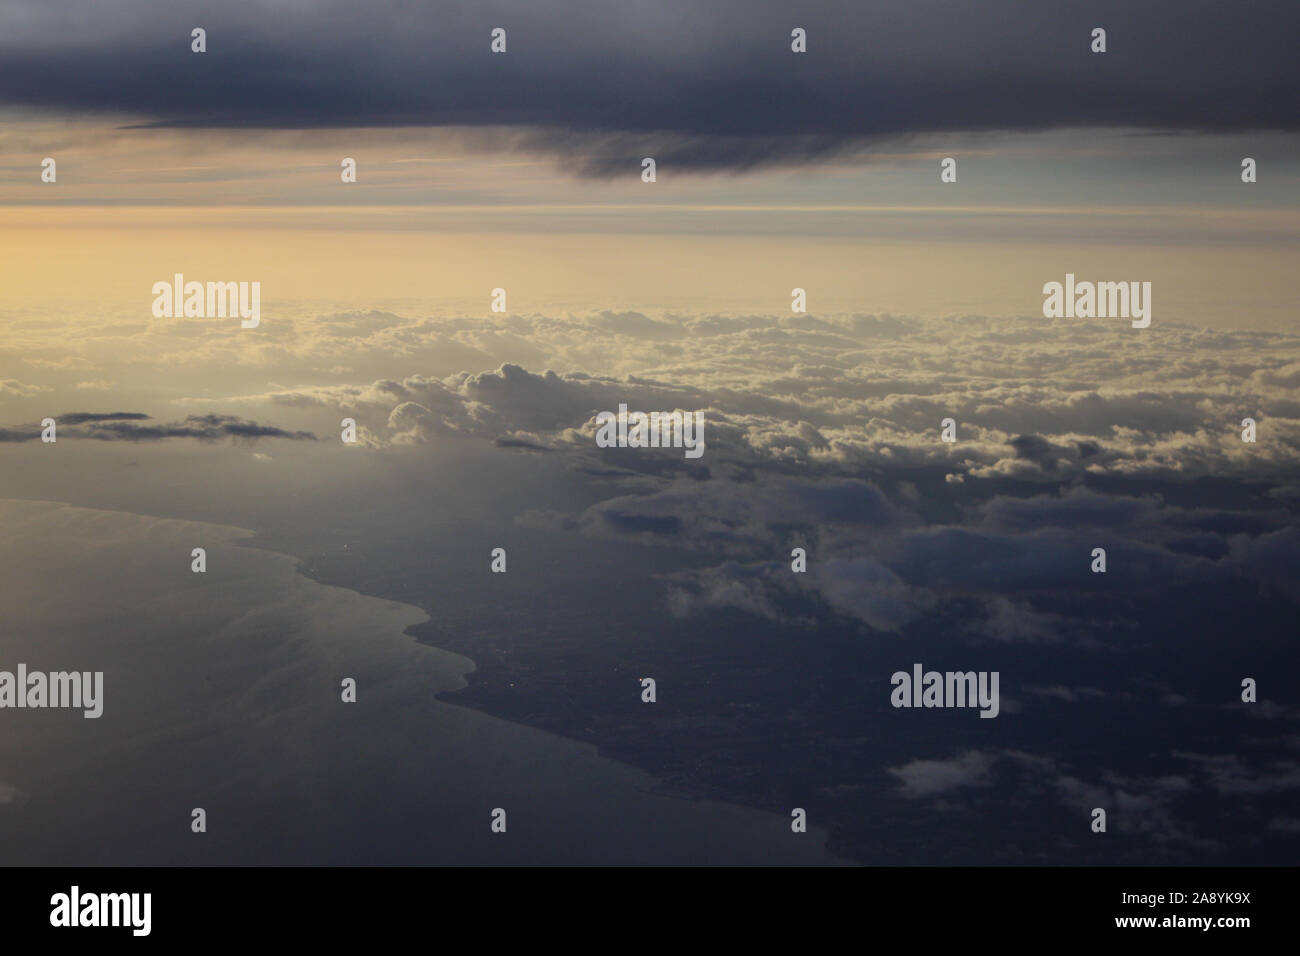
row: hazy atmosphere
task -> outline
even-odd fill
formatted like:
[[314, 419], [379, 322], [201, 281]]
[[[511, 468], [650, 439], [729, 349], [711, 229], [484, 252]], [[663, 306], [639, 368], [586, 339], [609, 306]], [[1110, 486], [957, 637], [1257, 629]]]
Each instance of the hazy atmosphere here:
[[[894, 865], [1294, 863], [1299, 838], [1300, 334], [1294, 286], [1300, 243], [1300, 6], [1279, 2], [1018, 3], [564, 4], [39, 3], [15, 0], [0, 15], [0, 670], [103, 672], [102, 715], [0, 703], [0, 863], [402, 863]], [[929, 704], [897, 687], [913, 670], [997, 675], [996, 704]], [[651, 411], [702, 422], [702, 445], [640, 446], [606, 423]]]

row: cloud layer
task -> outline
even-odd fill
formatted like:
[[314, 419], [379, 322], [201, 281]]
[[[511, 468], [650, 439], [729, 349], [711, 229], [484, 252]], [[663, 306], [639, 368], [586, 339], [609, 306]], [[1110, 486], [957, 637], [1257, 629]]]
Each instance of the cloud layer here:
[[[1099, 609], [1178, 587], [1252, 587], [1281, 600], [1300, 601], [1300, 529], [1300, 337], [1283, 333], [1207, 331], [1167, 322], [1140, 332], [1121, 322], [972, 317], [669, 315], [606, 312], [586, 316], [406, 317], [379, 311], [276, 318], [257, 337], [233, 336], [220, 324], [171, 320], [79, 329], [57, 370], [35, 347], [8, 386], [31, 402], [55, 400], [53, 377], [164, 375], [180, 358], [223, 370], [229, 382], [255, 381], [266, 372], [302, 384], [173, 400], [189, 417], [165, 424], [116, 411], [66, 417], [59, 423], [74, 435], [105, 440], [295, 438], [334, 434], [344, 417], [357, 420], [359, 455], [469, 438], [493, 443], [504, 451], [557, 455], [597, 499], [578, 512], [557, 512], [541, 502], [518, 517], [530, 525], [696, 553], [694, 570], [665, 576], [669, 607], [680, 616], [732, 610], [797, 625], [834, 618], [878, 632], [898, 632], [957, 614], [969, 639], [1026, 644], [1103, 643], [1122, 638]], [[703, 411], [705, 454], [690, 460], [678, 449], [598, 448], [597, 415], [623, 404], [634, 411]], [[809, 555], [807, 574], [789, 571], [795, 547]], [[1095, 548], [1105, 549], [1109, 574], [1091, 573]], [[8, 429], [5, 440], [32, 440], [38, 428]], [[1241, 440], [1245, 418], [1257, 421], [1257, 441]], [[955, 442], [941, 440], [942, 421], [955, 421]], [[366, 371], [404, 369], [402, 377], [369, 377]]]
[[[292, 440], [315, 440], [315, 436], [306, 431], [291, 431], [228, 415], [207, 414], [187, 416], [182, 422], [154, 423], [147, 414], [122, 412], [102, 413], [78, 412], [55, 417], [56, 437], [87, 439], [103, 441], [158, 441], [171, 438], [189, 438], [210, 442], [225, 438], [247, 443], [263, 437]], [[0, 442], [15, 443], [34, 441], [42, 438], [43, 426], [39, 424], [0, 429]]]
[[[514, 451], [559, 454], [600, 499], [577, 513], [559, 513], [540, 505], [519, 520], [571, 532], [695, 552], [713, 564], [667, 578], [670, 606], [679, 616], [728, 609], [795, 624], [833, 617], [882, 632], [899, 632], [960, 611], [962, 631], [976, 641], [1105, 643], [1122, 637], [1092, 612], [1170, 587], [1247, 586], [1283, 600], [1299, 601], [1300, 535], [1295, 519], [1300, 483], [1300, 337], [1279, 333], [1205, 331], [1169, 323], [1139, 333], [1123, 323], [975, 317], [933, 320], [884, 316], [683, 316], [606, 313], [582, 317], [517, 316], [488, 322], [451, 317], [412, 319], [373, 311], [268, 325], [266, 338], [234, 352], [229, 335], [192, 329], [187, 350], [252, 370], [274, 359], [278, 373], [331, 381], [178, 403], [250, 408], [325, 434], [345, 416], [357, 419], [362, 455], [468, 437]], [[677, 449], [597, 448], [597, 414], [622, 405], [641, 411], [704, 410], [706, 454], [694, 461]], [[368, 366], [433, 366], [466, 361], [495, 368], [338, 383]], [[791, 551], [800, 546], [811, 556], [807, 574], [790, 574]], [[1110, 574], [1090, 572], [1097, 547], [1105, 548]], [[1257, 442], [1242, 441], [1242, 420], [1257, 421]], [[956, 442], [941, 441], [941, 422], [956, 422]], [[132, 353], [163, 360], [142, 343]]]
[[[581, 0], [546, 7], [506, 0], [472, 6], [322, 3], [294, 7], [246, 0], [222, 5], [178, 4], [13, 3], [0, 16], [0, 103], [135, 116], [150, 124], [217, 127], [298, 127], [450, 126], [476, 128], [497, 147], [558, 154], [584, 175], [608, 175], [650, 154], [680, 168], [736, 168], [820, 159], [873, 138], [934, 131], [1047, 129], [1065, 126], [1197, 130], [1298, 129], [1300, 117], [1292, 107], [1299, 82], [1290, 38], [1300, 32], [1300, 10], [1284, 0], [1245, 0], [1224, 18], [1220, 3], [1172, 0], [1135, 5], [1108, 0], [1036, 6], [1032, 16], [1013, 4], [965, 5], [928, 0], [896, 0], [867, 7], [818, 0], [793, 11], [784, 4], [727, 2], [704, 7], [679, 0], [648, 10]], [[208, 53], [190, 53], [190, 30], [200, 25], [208, 32]], [[507, 29], [507, 53], [490, 53], [490, 30]], [[1092, 29], [1108, 30], [1108, 53], [1090, 52]], [[791, 53], [791, 30], [807, 30], [807, 54]]]

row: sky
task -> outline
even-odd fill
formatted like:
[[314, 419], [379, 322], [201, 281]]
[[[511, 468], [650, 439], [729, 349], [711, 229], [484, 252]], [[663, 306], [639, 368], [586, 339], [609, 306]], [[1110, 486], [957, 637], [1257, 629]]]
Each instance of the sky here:
[[[1104, 862], [1273, 861], [1298, 831], [1295, 684], [1275, 683], [1252, 711], [1238, 699], [1241, 675], [1295, 676], [1289, 634], [1300, 592], [1300, 338], [1293, 276], [1300, 246], [1300, 77], [1293, 50], [1300, 9], [1288, 2], [812, 3], [224, 3], [18, 3], [0, 13], [0, 495], [249, 529], [328, 583], [420, 607], [431, 620], [425, 639], [477, 663], [464, 705], [586, 742], [678, 785], [772, 812], [818, 798], [834, 851], [859, 862]], [[1006, 703], [998, 720], [937, 724], [889, 709], [887, 678], [921, 652], [1001, 669]], [[704, 412], [706, 454], [596, 447], [597, 413], [619, 407]], [[186, 280], [260, 282], [261, 322], [153, 314], [153, 283]], [[1151, 320], [1044, 317], [1044, 284], [1078, 280], [1151, 283]], [[623, 668], [656, 668], [677, 680], [658, 746], [604, 689]], [[529, 554], [505, 577], [520, 590], [489, 591], [478, 555], [508, 538]], [[1098, 801], [1118, 811], [1116, 847], [1069, 830]], [[1089, 552], [1104, 543], [1113, 563], [1105, 578], [1088, 573]], [[1006, 835], [1032, 813], [1041, 850]], [[1231, 835], [1213, 832], [1223, 801], [1238, 799]], [[791, 573], [791, 548], [809, 550], [809, 572]], [[45, 417], [58, 419], [57, 445], [39, 441]], [[359, 442], [340, 442], [342, 418], [357, 422]], [[792, 29], [806, 29], [807, 53], [791, 51]], [[206, 53], [191, 52], [193, 28], [206, 29]], [[899, 830], [872, 830], [883, 806]]]

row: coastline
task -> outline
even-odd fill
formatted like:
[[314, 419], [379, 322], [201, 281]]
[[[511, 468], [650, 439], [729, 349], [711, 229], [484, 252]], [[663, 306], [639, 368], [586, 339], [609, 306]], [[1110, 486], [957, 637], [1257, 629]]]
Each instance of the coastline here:
[[[75, 560], [71, 548], [58, 549], [56, 522], [115, 574], [142, 574], [164, 603], [152, 620], [135, 590], [111, 579], [97, 584], [137, 610], [135, 630], [110, 635], [74, 627], [63, 641], [85, 653], [86, 639], [113, 665], [104, 728], [126, 728], [125, 737], [95, 743], [51, 725], [19, 725], [6, 754], [23, 798], [0, 808], [0, 830], [26, 829], [28, 836], [4, 855], [21, 861], [41, 849], [40, 833], [66, 818], [77, 797], [60, 784], [71, 763], [110, 794], [103, 813], [127, 819], [107, 829], [134, 834], [127, 862], [160, 864], [583, 863], [670, 863], [691, 860], [697, 838], [699, 859], [727, 864], [763, 862], [763, 844], [775, 837], [771, 863], [847, 864], [823, 848], [828, 836], [816, 826], [794, 844], [780, 836], [786, 821], [751, 808], [675, 793], [642, 769], [604, 755], [592, 744], [453, 703], [479, 670], [473, 658], [413, 637], [432, 622], [424, 609], [315, 579], [300, 556], [264, 548], [250, 529], [31, 499], [0, 499], [19, 546], [25, 538], [44, 543], [35, 563]], [[156, 817], [175, 815], [170, 789], [203, 792], [216, 822], [246, 820], [256, 827], [215, 841], [191, 840], [181, 820], [159, 841]], [[210, 588], [233, 547], [251, 555], [214, 605], [224, 615], [211, 632], [205, 622], [178, 632], [176, 624], [192, 608], [197, 622], [207, 613], [184, 588]], [[488, 833], [428, 824], [506, 802], [526, 830], [508, 844]], [[64, 845], [39, 855], [45, 862], [123, 862], [109, 841], [89, 854], [69, 833]], [[337, 703], [338, 668], [367, 668], [357, 711]], [[173, 554], [198, 537], [210, 548], [207, 580], [198, 581]], [[44, 780], [35, 764], [61, 756], [60, 774]], [[156, 572], [158, 555], [141, 551], [140, 541], [165, 551], [169, 577]], [[638, 830], [677, 842], [675, 847], [638, 840]], [[151, 789], [142, 775], [154, 772], [166, 783]], [[199, 683], [179, 689], [184, 670]], [[18, 534], [18, 511], [33, 520]], [[12, 549], [3, 556], [12, 565], [22, 557]], [[134, 691], [125, 683], [146, 669]], [[582, 831], [594, 845], [566, 834]], [[323, 698], [304, 690], [319, 683]]]

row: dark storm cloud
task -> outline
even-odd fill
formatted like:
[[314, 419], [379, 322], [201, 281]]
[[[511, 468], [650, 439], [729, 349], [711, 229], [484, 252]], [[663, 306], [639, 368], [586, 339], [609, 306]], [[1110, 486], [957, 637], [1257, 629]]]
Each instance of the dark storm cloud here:
[[[237, 128], [407, 126], [503, 127], [481, 135], [501, 146], [555, 152], [584, 174], [622, 172], [646, 154], [681, 168], [733, 168], [822, 158], [873, 138], [939, 131], [1036, 130], [1069, 126], [1221, 131], [1300, 128], [1294, 36], [1300, 35], [1300, 5], [1288, 0], [1245, 0], [1227, 7], [1217, 0], [1069, 0], [959, 4], [937, 0], [888, 0], [875, 4], [753, 2], [617, 4], [580, 0], [542, 4], [495, 0], [470, 5], [410, 2], [277, 4], [233, 0], [225, 5], [17, 1], [0, 11], [0, 103], [138, 116], [145, 125]], [[208, 53], [190, 53], [190, 30], [199, 25], [208, 31]], [[1099, 25], [1108, 31], [1108, 53], [1090, 53], [1090, 32]], [[792, 54], [789, 34], [795, 26], [807, 29], [808, 54]], [[508, 53], [489, 52], [491, 28], [508, 30]]]
[[109, 413], [70, 413], [60, 416], [57, 420], [60, 424], [69, 425], [76, 425], [95, 422], [105, 422], [118, 420], [135, 421], [150, 419], [149, 415], [142, 413], [117, 412]]
[[1008, 443], [1015, 449], [1016, 459], [1032, 461], [1047, 471], [1053, 471], [1056, 466], [1056, 447], [1046, 440], [1037, 435], [1019, 435]]
[[[148, 414], [116, 412], [112, 413], [71, 413], [55, 418], [59, 437], [71, 437], [110, 441], [155, 441], [171, 438], [191, 438], [203, 441], [215, 441], [225, 437], [246, 442], [262, 438], [277, 438], [293, 440], [316, 440], [316, 436], [306, 431], [290, 431], [227, 415], [209, 414], [187, 416], [182, 422], [152, 423]], [[34, 424], [0, 429], [0, 443], [13, 443], [37, 440], [41, 437], [42, 426]]]
[[226, 415], [207, 414], [187, 416], [184, 421], [164, 424], [138, 424], [134, 422], [98, 422], [90, 425], [83, 437], [101, 440], [125, 440], [129, 441], [158, 440], [169, 438], [192, 438], [204, 441], [213, 441], [227, 437], [242, 440], [253, 440], [259, 438], [279, 438], [295, 440], [316, 440], [310, 432], [286, 430]]
[[553, 452], [553, 449], [526, 440], [501, 437], [494, 440], [494, 445], [497, 447], [549, 454]]

